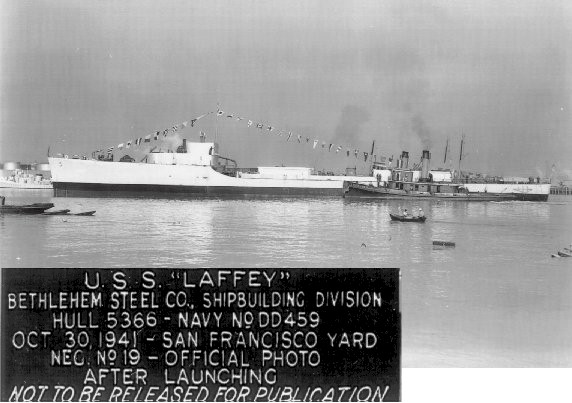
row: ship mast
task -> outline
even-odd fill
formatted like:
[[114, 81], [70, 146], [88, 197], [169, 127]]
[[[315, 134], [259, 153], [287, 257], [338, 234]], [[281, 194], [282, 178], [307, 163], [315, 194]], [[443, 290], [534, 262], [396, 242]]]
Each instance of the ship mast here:
[[372, 145], [370, 156], [370, 160], [371, 162], [370, 167], [370, 171], [373, 175], [374, 159], [373, 155], [374, 157], [375, 140], [373, 140]]
[[448, 150], [449, 138], [447, 138], [445, 151], [444, 160], [444, 164], [446, 164]]
[[220, 111], [220, 104], [221, 103], [217, 102], [217, 115], [215, 117], [215, 143], [217, 142], [218, 132], [218, 111]]
[[466, 135], [462, 134], [461, 144], [460, 147], [459, 164], [459, 173], [460, 177], [462, 177], [461, 166], [461, 162], [463, 155], [463, 145], [465, 136]]

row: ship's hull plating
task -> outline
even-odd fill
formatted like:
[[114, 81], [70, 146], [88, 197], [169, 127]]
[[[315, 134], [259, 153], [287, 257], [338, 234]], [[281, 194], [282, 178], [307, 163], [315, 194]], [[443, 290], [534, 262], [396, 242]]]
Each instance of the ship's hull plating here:
[[54, 196], [59, 197], [124, 197], [181, 198], [212, 197], [226, 197], [233, 198], [237, 197], [276, 196], [343, 196], [343, 189], [337, 188], [269, 187], [199, 186], [165, 185], [137, 184], [112, 184], [90, 183], [64, 183], [54, 182]]
[[544, 187], [539, 187], [539, 193], [534, 193], [532, 190], [525, 193], [513, 192], [495, 193], [487, 192], [451, 193], [406, 192], [407, 191], [369, 186], [356, 185], [351, 184], [344, 196], [348, 198], [366, 198], [389, 199], [432, 199], [447, 200], [470, 201], [548, 201], [548, 192], [544, 194]]

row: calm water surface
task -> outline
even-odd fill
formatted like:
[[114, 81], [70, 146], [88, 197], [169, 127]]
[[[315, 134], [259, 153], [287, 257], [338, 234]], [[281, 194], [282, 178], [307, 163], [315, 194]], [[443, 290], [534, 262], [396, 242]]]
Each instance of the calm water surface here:
[[[351, 201], [335, 198], [248, 200], [207, 199], [203, 200], [168, 200], [77, 198], [52, 198], [50, 191], [1, 190], [9, 204], [52, 201], [58, 209], [70, 208], [73, 212], [97, 210], [95, 217], [65, 216], [0, 216], [0, 266], [6, 267], [308, 267], [400, 267], [402, 272], [403, 362], [404, 367], [572, 367], [572, 258], [551, 258], [551, 254], [572, 243], [572, 198], [564, 196], [542, 203], [517, 202]], [[390, 222], [388, 214], [399, 206], [410, 208], [421, 206], [429, 218], [425, 224]], [[433, 249], [432, 240], [454, 241], [454, 249]]]

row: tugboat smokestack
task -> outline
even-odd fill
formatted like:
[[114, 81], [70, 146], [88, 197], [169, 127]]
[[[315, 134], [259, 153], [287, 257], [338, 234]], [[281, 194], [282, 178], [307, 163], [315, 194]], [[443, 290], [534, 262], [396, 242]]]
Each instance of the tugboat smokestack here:
[[407, 151], [402, 151], [401, 160], [402, 160], [402, 164], [401, 168], [405, 169], [408, 168], [408, 163], [409, 155]]
[[423, 150], [422, 155], [422, 164], [421, 179], [428, 180], [429, 178], [429, 166], [431, 155], [430, 157], [430, 152], [427, 150]]

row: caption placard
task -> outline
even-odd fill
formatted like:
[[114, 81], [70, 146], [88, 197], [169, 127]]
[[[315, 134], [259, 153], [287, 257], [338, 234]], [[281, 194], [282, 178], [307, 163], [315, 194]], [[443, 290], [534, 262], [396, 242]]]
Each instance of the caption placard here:
[[120, 269], [3, 269], [1, 311], [1, 397], [3, 401], [359, 401], [396, 401], [400, 399], [401, 321], [399, 307], [399, 269]]

